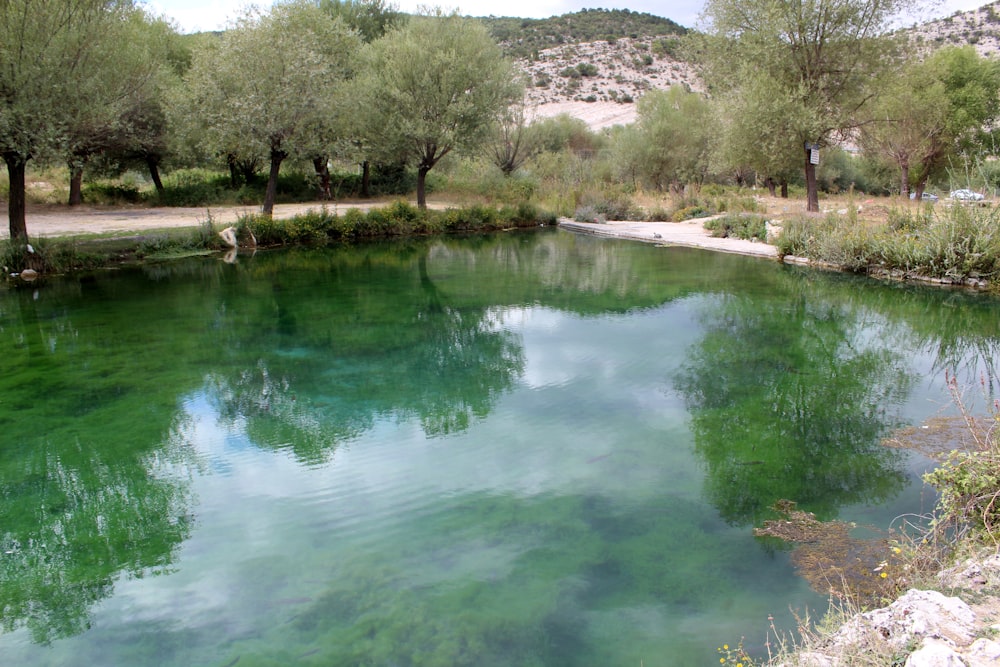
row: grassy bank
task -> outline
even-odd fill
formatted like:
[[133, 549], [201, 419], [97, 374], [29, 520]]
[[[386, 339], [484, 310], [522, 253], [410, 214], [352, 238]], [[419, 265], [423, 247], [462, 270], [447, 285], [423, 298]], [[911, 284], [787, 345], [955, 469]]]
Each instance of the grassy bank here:
[[[442, 210], [421, 210], [402, 201], [380, 208], [375, 208], [365, 212], [352, 208], [339, 214], [322, 207], [287, 219], [275, 219], [259, 215], [243, 215], [233, 227], [241, 245], [264, 247], [288, 245], [314, 245], [408, 236], [485, 232], [556, 224], [556, 217], [529, 204], [510, 207], [475, 206]], [[8, 275], [30, 269], [41, 274], [54, 274], [99, 268], [137, 261], [155, 261], [220, 251], [228, 247], [219, 234], [223, 227], [209, 218], [193, 229], [179, 229], [124, 237], [46, 238], [32, 239], [27, 246], [6, 240], [0, 243], [0, 264]]]
[[824, 217], [794, 217], [783, 222], [781, 232], [775, 242], [780, 254], [797, 256], [850, 271], [874, 276], [901, 279], [926, 278], [946, 283], [996, 286], [1000, 271], [1000, 209], [992, 206], [980, 207], [954, 203], [950, 205], [942, 204], [916, 209], [889, 209], [884, 222], [875, 224], [862, 219], [853, 208], [846, 214], [830, 214]]

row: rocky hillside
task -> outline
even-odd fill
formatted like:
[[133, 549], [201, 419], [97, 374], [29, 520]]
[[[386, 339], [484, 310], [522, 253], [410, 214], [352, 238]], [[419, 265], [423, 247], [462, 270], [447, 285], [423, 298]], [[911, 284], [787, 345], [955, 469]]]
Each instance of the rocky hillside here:
[[973, 45], [981, 56], [996, 56], [1000, 51], [1000, 0], [974, 10], [959, 12], [947, 17], [911, 27], [907, 30], [917, 44], [930, 48], [936, 48], [942, 46], [952, 46]]
[[636, 119], [636, 100], [649, 90], [655, 88], [664, 89], [676, 84], [684, 85], [696, 91], [703, 87], [689, 64], [674, 57], [671, 52], [672, 42], [660, 38], [638, 37], [558, 46], [540, 51], [535, 58], [519, 61], [528, 78], [528, 99], [536, 114], [543, 117], [566, 113], [581, 118], [594, 128], [630, 123]]
[[[688, 30], [668, 19], [626, 10], [592, 9], [542, 20], [487, 17], [482, 19], [510, 56], [516, 59], [527, 77], [529, 102], [536, 117], [549, 117], [564, 113], [585, 120], [594, 130], [636, 120], [636, 102], [648, 89], [665, 89], [677, 83], [695, 91], [704, 89], [691, 65], [678, 57], [680, 37]], [[1000, 0], [980, 8], [906, 28], [916, 43], [929, 49], [943, 46], [972, 44], [981, 55], [996, 57], [1000, 52]]]

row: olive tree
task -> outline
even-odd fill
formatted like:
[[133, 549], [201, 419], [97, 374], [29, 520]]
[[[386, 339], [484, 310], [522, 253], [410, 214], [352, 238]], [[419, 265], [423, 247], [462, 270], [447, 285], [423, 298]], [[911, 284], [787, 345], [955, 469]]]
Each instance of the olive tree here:
[[205, 43], [195, 54], [187, 79], [187, 93], [180, 103], [195, 111], [195, 124], [200, 126], [207, 143], [231, 162], [257, 158], [266, 160], [270, 167], [262, 210], [265, 215], [272, 214], [277, 190], [277, 181], [283, 161], [291, 155], [307, 156], [315, 152], [317, 137], [329, 141], [328, 127], [337, 121], [343, 104], [338, 94], [346, 80], [353, 76], [360, 40], [340, 19], [332, 18], [313, 3], [300, 1], [275, 5], [267, 15], [251, 8], [218, 41]]
[[[869, 154], [880, 162], [890, 162], [898, 169], [900, 194], [907, 195], [911, 181], [919, 198], [929, 178], [953, 161], [976, 161], [987, 151], [991, 137], [988, 130], [1000, 114], [1000, 69], [995, 61], [980, 57], [972, 47], [951, 47], [937, 50], [925, 59], [909, 63], [901, 77], [895, 77], [885, 84], [886, 93], [871, 109], [862, 133], [862, 145]], [[911, 177], [911, 169], [917, 170]]]
[[675, 85], [665, 91], [650, 91], [638, 101], [636, 130], [638, 134], [639, 150], [636, 155], [639, 173], [646, 182], [661, 190], [668, 186], [674, 194], [680, 193], [686, 183], [701, 183], [707, 173], [710, 142], [715, 130], [714, 114], [707, 100], [701, 95]]
[[[802, 124], [791, 119], [804, 110], [796, 102], [795, 97], [769, 79], [749, 80], [741, 89], [725, 91], [715, 99], [720, 120], [718, 140], [713, 155], [713, 162], [719, 171], [749, 170], [761, 177], [772, 196], [780, 183], [782, 197], [787, 197], [789, 181], [801, 167], [802, 146], [797, 137], [787, 131], [787, 127]], [[785, 122], [774, 122], [780, 118]]]
[[142, 82], [130, 76], [143, 68], [135, 69], [126, 49], [122, 48], [123, 27], [135, 10], [132, 2], [120, 0], [5, 0], [0, 3], [0, 151], [8, 170], [10, 189], [8, 204], [10, 236], [12, 240], [26, 241], [25, 196], [25, 175], [27, 163], [34, 157], [66, 155], [71, 127], [88, 118], [116, 118], [127, 104], [134, 89]]
[[419, 207], [426, 208], [426, 174], [446, 155], [454, 150], [472, 150], [481, 143], [491, 126], [523, 92], [510, 62], [506, 60], [484, 26], [476, 20], [438, 13], [412, 18], [403, 28], [390, 32], [370, 45], [365, 98], [369, 119], [365, 133], [382, 154], [393, 154], [417, 162], [417, 201]]
[[[164, 85], [170, 75], [168, 54], [170, 43], [180, 38], [171, 25], [136, 7], [115, 26], [117, 39], [104, 41], [94, 47], [93, 60], [102, 74], [78, 82], [72, 93], [70, 117], [64, 128], [65, 156], [70, 174], [69, 206], [82, 204], [82, 176], [85, 165], [96, 155], [110, 155], [129, 145], [139, 148], [141, 144], [147, 157], [146, 165], [155, 152], [163, 152], [166, 131], [162, 110]], [[108, 100], [97, 104], [75, 104], [75, 99]], [[151, 165], [151, 174], [158, 188], [162, 188], [155, 170]]]
[[[714, 92], [737, 94], [755, 82], [768, 81], [791, 105], [780, 105], [782, 115], [768, 118], [773, 127], [781, 128], [797, 146], [804, 148], [799, 157], [804, 165], [808, 211], [819, 211], [816, 172], [804, 145], [828, 146], [857, 126], [858, 112], [877, 92], [871, 84], [875, 74], [895, 65], [896, 39], [889, 33], [894, 19], [915, 0], [707, 0], [704, 11], [706, 32], [700, 53], [701, 73]], [[763, 115], [769, 111], [764, 107], [746, 112]]]

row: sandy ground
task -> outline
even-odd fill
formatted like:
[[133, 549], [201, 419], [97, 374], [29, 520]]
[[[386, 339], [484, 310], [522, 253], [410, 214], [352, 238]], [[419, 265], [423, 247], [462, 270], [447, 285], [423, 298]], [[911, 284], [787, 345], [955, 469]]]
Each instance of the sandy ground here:
[[[71, 208], [64, 206], [34, 207], [29, 206], [26, 223], [29, 237], [72, 236], [98, 234], [132, 234], [171, 228], [192, 228], [200, 225], [210, 218], [216, 224], [231, 225], [242, 215], [259, 212], [259, 206], [228, 206], [201, 208], [109, 208], [87, 207]], [[277, 219], [288, 218], [307, 211], [320, 209], [325, 205], [330, 211], [343, 212], [351, 208], [366, 210], [374, 206], [382, 206], [389, 202], [367, 200], [275, 205], [273, 216]], [[9, 220], [5, 206], [0, 217], [0, 238], [9, 238]]]
[[637, 118], [637, 109], [635, 104], [623, 104], [612, 102], [559, 101], [539, 104], [533, 107], [534, 116], [538, 118], [548, 118], [563, 114], [583, 120], [594, 131], [617, 125], [626, 125], [634, 122]]
[[768, 244], [737, 239], [715, 238], [703, 227], [705, 219], [697, 219], [680, 222], [626, 222], [584, 223], [562, 218], [558, 223], [565, 229], [602, 236], [635, 240], [666, 246], [679, 246], [708, 249], [718, 251], [777, 259], [778, 255], [776, 248]]

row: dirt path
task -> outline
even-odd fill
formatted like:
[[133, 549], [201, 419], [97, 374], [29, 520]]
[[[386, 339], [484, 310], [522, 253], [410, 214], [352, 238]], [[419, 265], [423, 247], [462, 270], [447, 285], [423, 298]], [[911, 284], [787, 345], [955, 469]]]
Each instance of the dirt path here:
[[[195, 228], [210, 218], [215, 224], [232, 225], [242, 215], [259, 212], [259, 206], [248, 205], [187, 208], [161, 207], [109, 208], [84, 206], [72, 209], [65, 206], [29, 207], [26, 221], [29, 238], [43, 237], [125, 233], [130, 234], [173, 228]], [[329, 210], [342, 213], [350, 208], [367, 209], [385, 205], [391, 201], [358, 201], [318, 202], [275, 205], [274, 216], [277, 220], [287, 218], [307, 211], [320, 209], [325, 205]], [[9, 220], [5, 206], [0, 219], [0, 238], [9, 238]]]

